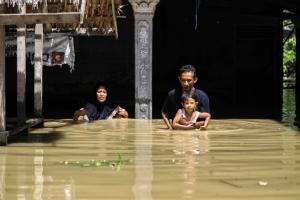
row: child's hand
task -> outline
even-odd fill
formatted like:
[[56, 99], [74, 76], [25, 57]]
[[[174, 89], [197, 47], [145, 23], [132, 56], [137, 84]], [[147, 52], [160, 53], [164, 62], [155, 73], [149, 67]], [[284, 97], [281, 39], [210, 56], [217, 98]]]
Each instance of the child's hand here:
[[178, 123], [183, 125], [187, 125], [187, 121], [185, 119], [181, 118]]
[[182, 118], [179, 120], [179, 124], [180, 124], [184, 125], [189, 126], [194, 124], [192, 122], [188, 122], [186, 119]]
[[194, 128], [199, 129], [201, 129], [202, 125], [203, 127], [203, 122], [197, 122], [193, 124]]
[[194, 123], [188, 123], [190, 124], [186, 125], [186, 128], [193, 129], [194, 129]]

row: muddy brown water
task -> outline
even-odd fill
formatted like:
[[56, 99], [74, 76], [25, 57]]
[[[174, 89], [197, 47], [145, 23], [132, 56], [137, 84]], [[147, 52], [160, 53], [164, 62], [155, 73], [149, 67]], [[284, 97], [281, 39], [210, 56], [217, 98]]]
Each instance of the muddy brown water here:
[[[27, 137], [20, 136], [16, 139], [12, 139], [8, 146], [0, 147], [0, 199], [7, 200], [49, 199], [53, 200], [92, 199], [146, 199], [218, 199], [222, 200], [243, 199], [269, 200], [284, 199], [300, 200], [300, 135], [298, 130], [290, 128], [272, 120], [238, 119], [213, 120], [206, 131], [168, 131], [161, 120], [146, 121], [142, 120], [118, 120], [100, 121], [93, 123], [73, 123], [70, 119], [60, 120], [53, 120], [47, 119], [44, 128], [31, 129]], [[67, 164], [73, 162], [81, 163], [99, 160], [117, 160], [119, 153], [126, 162], [118, 167], [110, 166], [76, 166]]]

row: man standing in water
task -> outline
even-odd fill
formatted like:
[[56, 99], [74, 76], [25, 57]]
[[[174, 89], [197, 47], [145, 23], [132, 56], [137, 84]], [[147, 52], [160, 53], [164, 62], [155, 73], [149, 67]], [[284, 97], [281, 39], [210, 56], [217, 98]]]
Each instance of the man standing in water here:
[[[181, 85], [181, 88], [174, 89], [169, 92], [165, 100], [161, 111], [162, 117], [165, 123], [169, 129], [173, 129], [171, 120], [173, 120], [175, 116], [178, 109], [182, 108], [181, 101], [181, 97], [183, 93], [194, 93], [196, 97], [198, 104], [197, 108], [196, 110], [200, 112], [205, 112], [210, 113], [209, 100], [209, 99], [206, 93], [201, 90], [194, 88], [194, 84], [196, 83], [198, 79], [196, 74], [196, 70], [194, 66], [192, 65], [185, 65], [180, 68], [178, 78]], [[195, 128], [199, 128], [203, 125], [204, 121], [199, 121], [201, 122], [197, 122], [194, 126]]]

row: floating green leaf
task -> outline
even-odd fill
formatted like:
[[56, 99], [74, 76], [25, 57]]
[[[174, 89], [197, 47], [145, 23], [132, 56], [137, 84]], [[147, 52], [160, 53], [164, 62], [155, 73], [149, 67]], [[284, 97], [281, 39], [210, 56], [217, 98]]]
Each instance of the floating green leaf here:
[[117, 160], [100, 160], [82, 161], [64, 161], [59, 164], [61, 164], [70, 166], [85, 167], [94, 167], [109, 166], [115, 169], [120, 170], [121, 166], [128, 164], [132, 162], [131, 160], [124, 160], [120, 154], [118, 154], [118, 156]]

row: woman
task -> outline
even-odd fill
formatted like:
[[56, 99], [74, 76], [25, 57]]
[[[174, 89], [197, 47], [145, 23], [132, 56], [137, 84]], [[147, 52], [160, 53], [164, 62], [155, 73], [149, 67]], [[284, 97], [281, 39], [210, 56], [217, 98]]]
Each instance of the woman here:
[[107, 104], [107, 97], [108, 95], [106, 86], [102, 83], [98, 83], [96, 89], [96, 98], [97, 99], [93, 98], [94, 100], [90, 102], [87, 103], [84, 107], [79, 110], [75, 111], [73, 118], [73, 120], [78, 121], [86, 121], [101, 120], [113, 118], [128, 118], [128, 112], [124, 109], [119, 106], [113, 109], [108, 105]]

